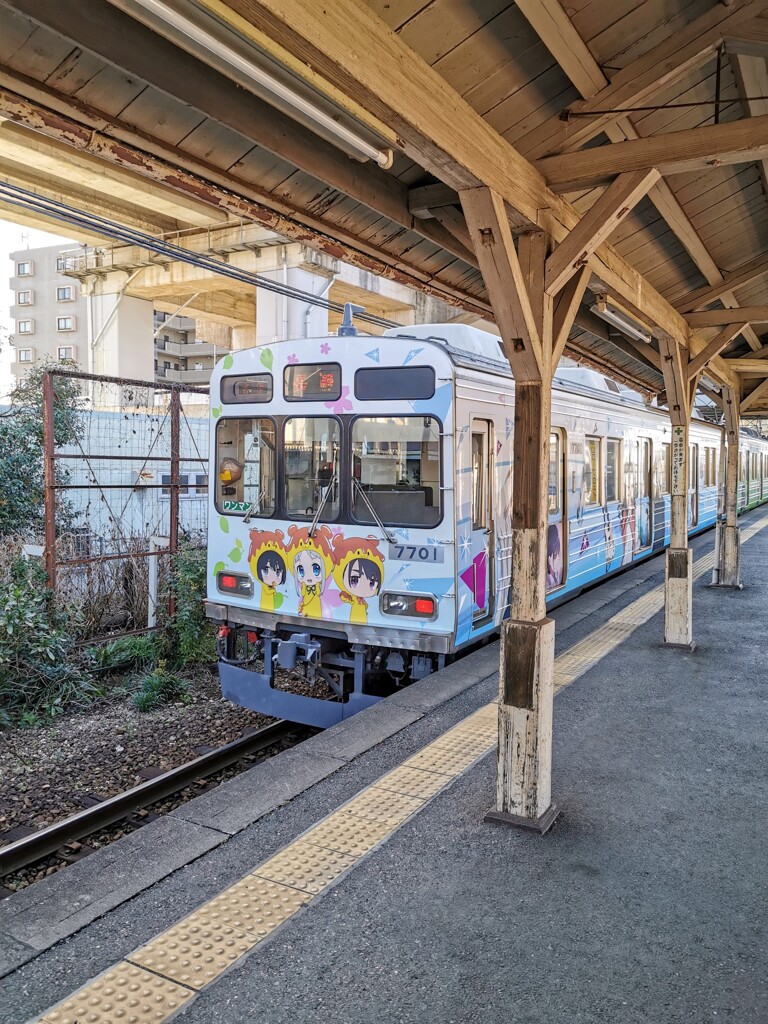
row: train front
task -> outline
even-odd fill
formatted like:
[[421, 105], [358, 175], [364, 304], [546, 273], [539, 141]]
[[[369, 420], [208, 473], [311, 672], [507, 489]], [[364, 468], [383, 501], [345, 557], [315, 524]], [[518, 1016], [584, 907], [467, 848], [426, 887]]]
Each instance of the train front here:
[[218, 623], [220, 678], [224, 695], [235, 703], [279, 718], [325, 727], [351, 715], [395, 690], [440, 668], [451, 651], [455, 622], [455, 559], [453, 493], [453, 366], [439, 343], [408, 337], [373, 338], [354, 335], [282, 342], [226, 355], [211, 376], [211, 444], [207, 615]]

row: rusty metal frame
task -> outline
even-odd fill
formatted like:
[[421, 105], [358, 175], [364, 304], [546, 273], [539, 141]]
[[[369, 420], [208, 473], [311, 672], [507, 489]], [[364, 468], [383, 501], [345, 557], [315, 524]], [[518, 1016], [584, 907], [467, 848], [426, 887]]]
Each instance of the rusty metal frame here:
[[[44, 523], [44, 563], [49, 587], [56, 596], [59, 568], [113, 561], [140, 559], [174, 554], [178, 551], [181, 484], [181, 439], [182, 395], [197, 395], [209, 398], [209, 389], [187, 385], [92, 374], [75, 370], [54, 368], [44, 371], [43, 378]], [[137, 457], [130, 455], [92, 455], [88, 453], [55, 453], [55, 409], [56, 395], [54, 381], [56, 377], [89, 382], [139, 388], [169, 394], [167, 414], [170, 422], [170, 451], [168, 456], [147, 454], [139, 457], [143, 465], [149, 462], [161, 462], [170, 466], [170, 484], [146, 484], [141, 487], [169, 490], [169, 546], [163, 550], [139, 550], [73, 558], [57, 558], [56, 493], [68, 490], [132, 490], [133, 484], [82, 483], [74, 484], [56, 482], [56, 466], [59, 459], [78, 459], [108, 461], [136, 461]], [[109, 639], [152, 631], [150, 627], [109, 634]], [[175, 612], [175, 599], [170, 594], [168, 606], [169, 615]], [[193, 458], [182, 461], [198, 461]]]

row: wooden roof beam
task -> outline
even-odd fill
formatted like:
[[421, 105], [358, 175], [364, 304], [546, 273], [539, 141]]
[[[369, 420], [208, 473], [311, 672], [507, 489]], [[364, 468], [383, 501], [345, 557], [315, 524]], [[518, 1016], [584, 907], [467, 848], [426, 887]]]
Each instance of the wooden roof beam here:
[[768, 305], [741, 307], [737, 309], [724, 309], [710, 310], [686, 314], [686, 319], [692, 327], [716, 327], [728, 325], [747, 323], [768, 323]]
[[[740, 99], [745, 115], [753, 118], [768, 115], [768, 100], [756, 98], [768, 95], [768, 67], [764, 56], [754, 56], [735, 53], [729, 53], [729, 60], [737, 86]], [[768, 162], [764, 159], [759, 163], [764, 191], [768, 196]]]
[[720, 282], [696, 290], [675, 301], [673, 305], [677, 310], [684, 314], [721, 299], [726, 293], [747, 285], [764, 274], [768, 273], [768, 254], [761, 255], [725, 274]]
[[[518, 0], [517, 5], [584, 99], [588, 99], [609, 85], [609, 81], [576, 30], [559, 0]], [[668, 183], [661, 178], [649, 191], [648, 197], [671, 230], [682, 244], [710, 287], [720, 283], [723, 277], [701, 238]], [[612, 143], [641, 137], [629, 117], [622, 117], [617, 122], [606, 127], [606, 134]], [[744, 336], [752, 349], [758, 349], [761, 343], [750, 326], [746, 326]], [[725, 306], [738, 306], [738, 302], [732, 292], [723, 291], [719, 296]]]
[[768, 20], [757, 18], [740, 24], [736, 32], [724, 36], [723, 41], [725, 51], [728, 55], [739, 54], [764, 58], [768, 57]]
[[764, 404], [768, 405], [768, 378], [760, 383], [750, 394], [743, 398], [740, 404], [739, 411], [742, 415], [746, 412], [752, 409], [758, 404]]
[[556, 192], [566, 192], [606, 184], [617, 174], [656, 167], [661, 174], [669, 175], [724, 165], [752, 162], [768, 156], [768, 115], [687, 129], [556, 156], [537, 161], [536, 166]]
[[744, 328], [747, 324], [730, 325], [716, 335], [698, 355], [690, 359], [687, 372], [689, 381], [696, 378], [710, 360], [721, 353], [725, 348]]
[[[716, 5], [683, 28], [667, 36], [658, 44], [616, 73], [609, 84], [587, 100], [574, 102], [569, 108], [570, 112], [580, 116], [563, 121], [558, 114], [548, 119], [517, 141], [518, 148], [531, 159], [539, 159], [547, 154], [576, 150], [605, 130], [623, 116], [624, 109], [643, 104], [655, 94], [678, 81], [691, 70], [713, 58], [725, 35], [737, 34], [737, 28], [768, 9], [768, 0], [735, 0], [730, 6]], [[606, 110], [611, 113], [597, 113]]]
[[742, 375], [751, 376], [768, 376], [768, 364], [765, 360], [742, 358], [737, 360], [725, 360], [729, 367], [740, 376]]
[[589, 259], [599, 246], [606, 241], [623, 219], [647, 193], [660, 177], [658, 171], [651, 169], [619, 175], [557, 247], [546, 263], [545, 287], [548, 295], [555, 296], [569, 279], [588, 263]]

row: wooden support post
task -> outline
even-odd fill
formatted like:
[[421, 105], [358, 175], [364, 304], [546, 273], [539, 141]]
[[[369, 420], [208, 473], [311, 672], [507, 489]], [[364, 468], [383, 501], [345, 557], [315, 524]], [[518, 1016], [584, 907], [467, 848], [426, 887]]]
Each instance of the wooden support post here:
[[672, 430], [671, 530], [665, 565], [665, 619], [664, 640], [665, 644], [693, 649], [692, 608], [692, 553], [688, 545], [689, 424], [698, 378], [688, 379], [689, 350], [674, 339], [664, 336], [659, 339], [660, 350]]
[[555, 341], [561, 349], [575, 315], [587, 278], [580, 271], [558, 306], [546, 291], [545, 273], [550, 240], [541, 231], [521, 236], [516, 249], [502, 199], [486, 187], [460, 192], [465, 217], [515, 379], [512, 520], [512, 583], [510, 617], [502, 626], [499, 690], [499, 738], [496, 806], [485, 819], [522, 826], [544, 834], [558, 814], [551, 800], [552, 719], [555, 625], [546, 615], [546, 583], [549, 455], [551, 424], [551, 385], [555, 359]]
[[740, 531], [737, 523], [739, 475], [739, 432], [740, 422], [739, 397], [733, 388], [725, 388], [724, 393], [724, 405], [727, 448], [725, 482], [725, 517], [720, 548], [722, 560], [721, 564], [720, 585], [740, 588]]

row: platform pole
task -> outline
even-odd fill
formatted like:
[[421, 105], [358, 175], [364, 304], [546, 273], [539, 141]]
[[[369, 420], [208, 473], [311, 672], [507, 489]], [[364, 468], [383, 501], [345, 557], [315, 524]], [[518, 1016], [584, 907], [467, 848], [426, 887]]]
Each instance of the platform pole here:
[[551, 799], [552, 715], [554, 680], [554, 622], [546, 617], [546, 594], [552, 378], [590, 276], [586, 258], [552, 263], [558, 251], [549, 256], [550, 240], [543, 231], [522, 235], [515, 246], [503, 200], [488, 188], [477, 188], [459, 193], [468, 228], [515, 381], [511, 531], [512, 577], [509, 620], [503, 624], [500, 644], [498, 766], [495, 806], [485, 819], [521, 827], [543, 834], [550, 828], [558, 813]]
[[720, 585], [730, 587], [741, 587], [740, 572], [740, 532], [738, 523], [739, 451], [739, 434], [740, 424], [739, 397], [733, 389], [727, 388], [723, 391], [727, 450], [725, 480], [725, 520], [721, 546], [722, 568], [720, 576]]
[[665, 609], [664, 644], [693, 649], [692, 596], [693, 581], [692, 554], [688, 544], [689, 463], [689, 425], [699, 374], [690, 375], [688, 349], [670, 336], [663, 336], [658, 338], [672, 430], [671, 475], [671, 511], [670, 544], [665, 557]]

